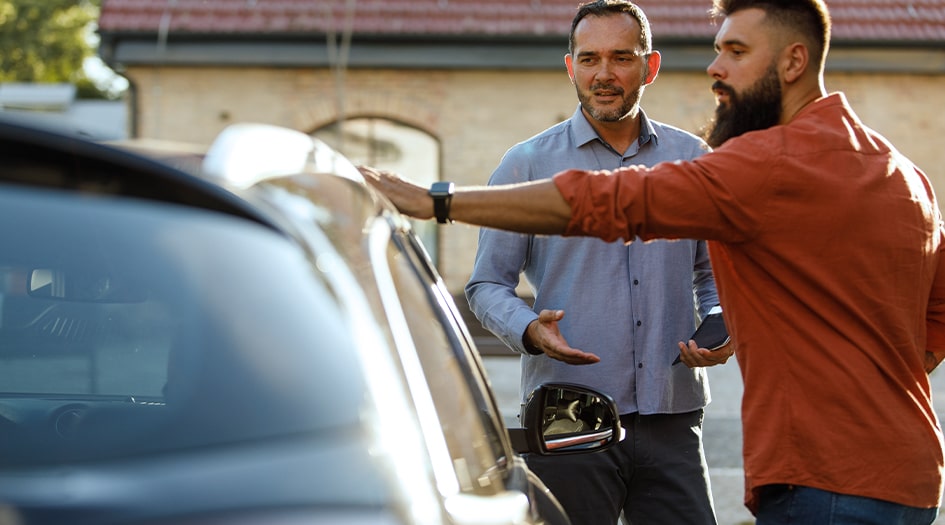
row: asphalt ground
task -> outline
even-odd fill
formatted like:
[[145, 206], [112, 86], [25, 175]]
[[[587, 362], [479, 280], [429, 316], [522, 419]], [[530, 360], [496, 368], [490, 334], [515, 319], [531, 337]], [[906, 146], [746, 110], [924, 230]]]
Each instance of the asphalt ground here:
[[[742, 395], [742, 384], [739, 369], [734, 358], [725, 365], [708, 368], [712, 400], [707, 409], [703, 428], [705, 446], [717, 516], [719, 525], [751, 525], [755, 520], [743, 505], [743, 472], [741, 450], [740, 404]], [[519, 409], [519, 359], [513, 354], [501, 355], [484, 355], [483, 359], [490, 382], [506, 424], [512, 428], [518, 425], [516, 415]], [[933, 398], [936, 402], [936, 410], [940, 420], [945, 419], [945, 369], [939, 369], [932, 373]], [[945, 516], [940, 514], [934, 525], [945, 525]]]

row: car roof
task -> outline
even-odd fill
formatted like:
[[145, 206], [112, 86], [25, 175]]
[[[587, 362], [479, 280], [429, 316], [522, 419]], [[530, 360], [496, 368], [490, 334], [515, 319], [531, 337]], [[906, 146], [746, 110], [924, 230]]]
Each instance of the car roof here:
[[[276, 223], [244, 199], [216, 183], [205, 179], [161, 159], [129, 148], [97, 142], [78, 129], [55, 125], [19, 114], [0, 111], [0, 160], [6, 169], [0, 170], [0, 182], [57, 188], [80, 188], [87, 193], [112, 194], [168, 202], [217, 211], [249, 219], [274, 229], [279, 229]], [[35, 170], [16, 170], [16, 163], [27, 159], [37, 163], [45, 163], [53, 170], [49, 177], [38, 177]]]

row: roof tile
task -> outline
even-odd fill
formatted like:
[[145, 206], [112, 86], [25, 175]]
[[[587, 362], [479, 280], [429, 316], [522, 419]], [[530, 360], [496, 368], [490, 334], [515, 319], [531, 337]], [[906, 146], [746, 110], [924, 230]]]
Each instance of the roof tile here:
[[[578, 1], [570, 0], [167, 0], [103, 0], [99, 26], [101, 32], [157, 32], [164, 24], [171, 33], [243, 33], [262, 34], [325, 33], [343, 28], [350, 5], [355, 7], [352, 28], [355, 34], [426, 36], [529, 36], [566, 35]], [[830, 0], [835, 39], [851, 41], [945, 41], [945, 0]], [[650, 19], [655, 34], [665, 38], [711, 38], [717, 29], [708, 18], [710, 0], [638, 0]]]

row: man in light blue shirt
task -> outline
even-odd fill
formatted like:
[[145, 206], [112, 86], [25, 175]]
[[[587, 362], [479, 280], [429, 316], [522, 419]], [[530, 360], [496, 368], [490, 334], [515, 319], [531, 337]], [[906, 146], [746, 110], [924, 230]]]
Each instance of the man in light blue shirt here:
[[[543, 382], [568, 382], [586, 385], [609, 394], [616, 401], [629, 437], [617, 447], [601, 454], [527, 458], [530, 466], [560, 500], [575, 525], [614, 525], [622, 511], [630, 523], [716, 524], [702, 441], [702, 415], [710, 397], [705, 369], [672, 364], [679, 352], [678, 342], [690, 340], [698, 319], [719, 304], [705, 242], [692, 240], [606, 243], [594, 238], [527, 235], [482, 228], [474, 270], [465, 290], [472, 310], [485, 327], [522, 356], [521, 392], [524, 397]], [[648, 119], [639, 106], [644, 87], [655, 79], [660, 63], [659, 53], [652, 50], [648, 22], [638, 7], [631, 3], [598, 1], [582, 6], [573, 21], [566, 64], [581, 103], [572, 117], [509, 149], [492, 176], [489, 184], [504, 184], [542, 179], [569, 168], [611, 170], [624, 166], [695, 158], [709, 149], [704, 142], [692, 134]], [[515, 293], [523, 272], [534, 294], [534, 308]], [[722, 363], [734, 350], [727, 348], [717, 352]]]

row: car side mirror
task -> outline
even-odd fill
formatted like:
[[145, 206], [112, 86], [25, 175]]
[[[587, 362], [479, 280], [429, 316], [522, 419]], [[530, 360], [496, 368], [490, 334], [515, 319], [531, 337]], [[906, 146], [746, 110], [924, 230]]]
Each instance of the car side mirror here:
[[529, 395], [521, 415], [521, 422], [524, 428], [512, 428], [508, 430], [513, 448], [517, 453], [533, 453], [541, 455], [555, 455], [596, 452], [607, 449], [625, 438], [625, 430], [621, 427], [616, 404], [608, 395], [580, 385], [565, 383], [548, 383], [541, 385]]

